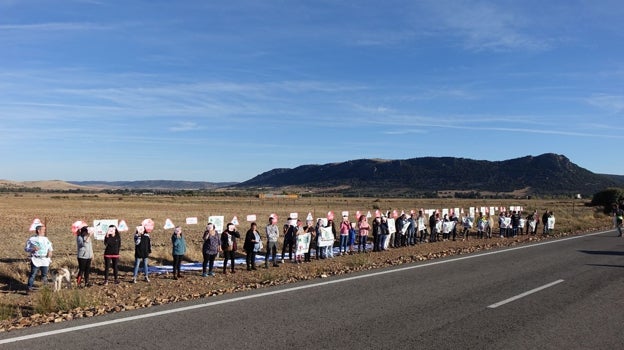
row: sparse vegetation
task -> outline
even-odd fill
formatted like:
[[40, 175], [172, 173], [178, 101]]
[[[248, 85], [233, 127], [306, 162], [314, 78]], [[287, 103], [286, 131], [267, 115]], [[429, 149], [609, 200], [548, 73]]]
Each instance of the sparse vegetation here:
[[[148, 216], [157, 222], [152, 238], [154, 244], [150, 265], [171, 263], [170, 231], [162, 229], [165, 218], [169, 218], [176, 224], [181, 225], [187, 240], [186, 261], [201, 261], [201, 238], [208, 215], [224, 215], [227, 222], [236, 215], [241, 223], [239, 230], [244, 233], [248, 226], [244, 219], [247, 214], [256, 214], [261, 231], [270, 213], [278, 213], [281, 225], [291, 212], [297, 212], [303, 218], [310, 211], [314, 217], [325, 216], [328, 211], [338, 213], [346, 209], [353, 215], [358, 209], [364, 213], [373, 208], [405, 210], [417, 209], [493, 206], [523, 206], [526, 212], [536, 210], [541, 213], [546, 209], [553, 210], [557, 218], [556, 235], [564, 235], [606, 228], [612, 224], [610, 217], [579, 200], [516, 200], [459, 199], [455, 198], [438, 199], [309, 197], [284, 201], [263, 200], [253, 197], [215, 197], [158, 195], [150, 196], [126, 196], [122, 202], [118, 194], [101, 194], [97, 197], [83, 197], [82, 193], [70, 194], [66, 198], [58, 199], [47, 193], [23, 193], [19, 197], [0, 193], [0, 208], [4, 221], [0, 228], [3, 244], [0, 248], [0, 286], [4, 291], [0, 296], [0, 330], [24, 326], [24, 322], [17, 325], [12, 321], [19, 317], [31, 317], [38, 313], [56, 313], [56, 317], [69, 312], [75, 314], [61, 319], [86, 317], [135, 308], [215, 295], [264, 286], [323, 277], [456, 254], [520, 243], [539, 238], [523, 237], [517, 240], [472, 240], [465, 242], [443, 242], [396, 249], [381, 253], [358, 254], [316, 261], [306, 264], [283, 264], [278, 268], [266, 270], [260, 266], [258, 271], [224, 275], [218, 273], [214, 278], [202, 278], [199, 273], [188, 273], [186, 277], [176, 282], [166, 275], [154, 276], [151, 283], [130, 284], [134, 254], [131, 236], [135, 226]], [[23, 250], [24, 243], [29, 236], [28, 227], [36, 216], [47, 223], [48, 235], [54, 246], [53, 267], [67, 266], [74, 271], [76, 267], [76, 241], [70, 230], [71, 223], [77, 220], [91, 222], [96, 219], [124, 219], [131, 228], [130, 232], [122, 233], [122, 246], [120, 264], [121, 285], [96, 285], [103, 280], [103, 245], [101, 241], [94, 242], [95, 256], [92, 265], [92, 282], [97, 284], [90, 288], [66, 290], [54, 294], [47, 286], [29, 294], [25, 294], [25, 285], [29, 271], [29, 263]], [[192, 216], [199, 217], [199, 225], [185, 225], [185, 219]], [[32, 319], [32, 324], [51, 322], [49, 317]]]

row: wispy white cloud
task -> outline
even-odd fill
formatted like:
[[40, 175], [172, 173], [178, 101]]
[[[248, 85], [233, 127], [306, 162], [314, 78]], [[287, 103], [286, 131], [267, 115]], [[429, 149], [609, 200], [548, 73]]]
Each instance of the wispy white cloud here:
[[436, 23], [436, 28], [445, 34], [461, 38], [464, 47], [470, 50], [481, 51], [531, 50], [531, 51], [548, 49], [550, 45], [548, 40], [531, 35], [529, 29], [531, 25], [529, 17], [523, 15], [510, 9], [504, 9], [496, 3], [490, 3], [471, 1], [430, 1], [428, 7], [435, 16], [430, 23]]
[[105, 30], [113, 28], [112, 26], [86, 22], [48, 22], [46, 23], [13, 24], [0, 24], [0, 31], [36, 31], [40, 32], [61, 31], [74, 31], [97, 30]]
[[192, 131], [199, 130], [201, 129], [197, 123], [193, 122], [178, 122], [177, 124], [169, 128], [170, 131], [175, 132], [179, 132]]
[[595, 94], [586, 99], [587, 103], [594, 106], [598, 107], [611, 113], [618, 114], [624, 112], [624, 95], [600, 94]]

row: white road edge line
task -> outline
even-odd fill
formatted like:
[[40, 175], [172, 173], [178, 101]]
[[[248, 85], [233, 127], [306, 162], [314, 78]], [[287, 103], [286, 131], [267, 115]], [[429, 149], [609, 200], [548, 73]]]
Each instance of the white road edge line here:
[[488, 306], [487, 308], [494, 309], [506, 304], [525, 297], [529, 295], [540, 291], [554, 286], [560, 283], [564, 282], [565, 281], [561, 279], [542, 286], [523, 293], [499, 302]]
[[608, 230], [589, 234], [586, 234], [544, 242], [526, 245], [494, 251], [437, 261], [394, 269], [375, 272], [368, 274], [348, 277], [322, 282], [277, 290], [223, 300], [172, 309], [134, 316], [124, 317], [117, 319], [70, 327], [53, 331], [49, 331], [22, 336], [4, 339], [0, 339], [0, 344], [4, 344], [44, 337], [87, 329], [101, 327], [113, 324], [122, 323], [147, 318], [155, 317], [197, 309], [247, 300], [312, 288], [383, 275], [432, 266], [503, 253], [524, 249], [589, 237], [602, 234], [613, 231], [614, 230]]

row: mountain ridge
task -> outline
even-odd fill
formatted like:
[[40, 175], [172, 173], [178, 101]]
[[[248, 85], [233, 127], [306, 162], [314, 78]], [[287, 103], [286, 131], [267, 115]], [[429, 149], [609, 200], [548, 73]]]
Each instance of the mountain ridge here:
[[546, 153], [538, 156], [527, 156], [501, 161], [492, 161], [450, 157], [430, 157], [390, 160], [359, 159], [336, 163], [302, 165], [291, 169], [281, 168], [271, 170], [231, 187], [241, 189], [259, 187], [312, 187], [323, 188], [340, 187], [343, 192], [355, 191], [361, 193], [364, 187], [376, 193], [383, 189], [399, 193], [417, 193], [434, 192], [442, 190], [504, 192], [509, 193], [524, 189], [529, 194], [577, 194], [590, 195], [605, 188], [624, 185], [624, 177], [596, 174], [573, 163], [564, 155]]

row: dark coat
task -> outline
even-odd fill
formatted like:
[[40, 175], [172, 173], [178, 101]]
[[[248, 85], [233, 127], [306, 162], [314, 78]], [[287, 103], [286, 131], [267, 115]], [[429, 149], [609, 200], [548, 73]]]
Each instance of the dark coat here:
[[109, 236], [107, 235], [104, 240], [105, 248], [104, 256], [105, 255], [114, 256], [118, 256], [120, 251], [121, 243], [121, 238], [119, 234], [114, 235], [116, 236]]
[[148, 258], [151, 251], [151, 240], [149, 235], [146, 233], [142, 235], [135, 235], [135, 258], [141, 259]]
[[233, 237], [231, 237], [233, 244], [232, 252], [237, 250], [237, 243], [236, 239], [240, 237], [240, 233], [237, 231], [230, 232], [228, 231], [224, 231], [221, 235], [221, 247], [223, 251], [228, 251], [228, 233]]
[[[248, 230], [245, 237], [244, 244], [243, 248], [246, 252], [253, 251], [256, 243], [255, 240], [256, 238], [253, 230]], [[259, 236], [259, 232], [256, 231], [258, 234]]]

